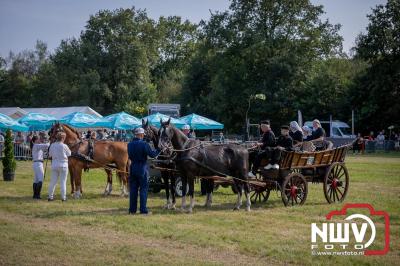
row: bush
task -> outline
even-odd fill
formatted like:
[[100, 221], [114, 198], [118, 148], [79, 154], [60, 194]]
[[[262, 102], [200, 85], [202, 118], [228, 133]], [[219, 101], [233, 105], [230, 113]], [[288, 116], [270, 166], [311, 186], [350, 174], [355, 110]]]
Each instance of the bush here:
[[16, 166], [16, 162], [14, 157], [14, 153], [12, 139], [11, 131], [9, 128], [6, 133], [5, 141], [4, 156], [2, 160], [3, 168], [3, 172], [8, 173], [10, 173], [15, 172]]

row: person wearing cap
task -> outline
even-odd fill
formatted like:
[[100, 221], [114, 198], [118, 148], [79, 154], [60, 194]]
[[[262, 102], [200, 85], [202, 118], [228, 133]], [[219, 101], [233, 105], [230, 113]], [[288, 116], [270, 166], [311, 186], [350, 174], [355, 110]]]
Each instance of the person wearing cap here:
[[289, 126], [285, 125], [281, 126], [281, 135], [278, 137], [277, 142], [277, 148], [279, 148], [281, 150], [292, 151], [293, 149], [293, 140], [289, 133]]
[[33, 135], [30, 142], [30, 146], [32, 155], [33, 164], [32, 166], [34, 171], [33, 192], [33, 198], [36, 199], [41, 199], [40, 195], [42, 187], [44, 175], [44, 169], [43, 164], [44, 154], [48, 149], [50, 144], [46, 143], [39, 143], [41, 142], [40, 138], [36, 135]]
[[182, 127], [182, 131], [188, 138], [192, 139], [190, 138], [194, 138], [191, 132], [190, 131], [190, 126], [186, 124]]
[[[274, 158], [275, 154], [274, 153], [274, 149], [276, 146], [276, 140], [275, 135], [272, 130], [270, 126], [270, 122], [267, 120], [265, 120], [260, 122], [260, 128], [263, 134], [261, 141], [257, 143], [257, 146], [260, 147], [261, 151], [257, 154], [256, 154], [252, 168], [252, 170], [247, 174], [251, 178], [255, 178], [256, 176], [256, 172], [257, 172], [263, 158], [270, 158], [268, 159]], [[272, 166], [271, 164], [267, 164], [269, 170]]]
[[150, 146], [147, 142], [143, 140], [145, 132], [143, 128], [136, 128], [135, 131], [135, 136], [132, 140], [128, 145], [128, 156], [131, 161], [130, 168], [129, 183], [130, 189], [130, 193], [129, 214], [135, 214], [137, 211], [137, 204], [138, 192], [140, 189], [140, 214], [149, 214], [146, 204], [147, 204], [148, 182], [148, 172], [147, 159], [148, 157], [155, 158], [161, 152], [158, 150], [152, 150]]
[[54, 195], [55, 187], [57, 183], [58, 179], [60, 179], [60, 183], [61, 199], [62, 201], [66, 201], [66, 186], [68, 171], [68, 157], [71, 156], [71, 151], [68, 146], [64, 142], [67, 135], [63, 132], [59, 132], [56, 137], [56, 141], [50, 145], [49, 151], [49, 155], [52, 159], [51, 170], [51, 178], [48, 190], [48, 201], [54, 201]]

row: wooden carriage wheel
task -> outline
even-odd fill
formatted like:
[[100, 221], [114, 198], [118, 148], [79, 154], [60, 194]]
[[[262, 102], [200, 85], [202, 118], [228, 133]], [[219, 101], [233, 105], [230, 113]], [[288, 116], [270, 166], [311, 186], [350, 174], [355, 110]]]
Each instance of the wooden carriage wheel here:
[[344, 164], [339, 162], [334, 162], [327, 170], [324, 179], [323, 189], [324, 191], [325, 197], [328, 203], [342, 202], [346, 197], [349, 185], [349, 177], [347, 169]]
[[285, 177], [284, 181], [281, 188], [281, 194], [282, 200], [285, 206], [292, 205], [290, 206], [299, 205], [303, 205], [306, 200], [308, 192], [308, 186], [307, 182], [302, 174], [298, 173], [293, 173]]
[[251, 199], [252, 204], [267, 202], [268, 199], [270, 194], [270, 190], [269, 189], [264, 187], [260, 188], [256, 187], [251, 192], [250, 201]]

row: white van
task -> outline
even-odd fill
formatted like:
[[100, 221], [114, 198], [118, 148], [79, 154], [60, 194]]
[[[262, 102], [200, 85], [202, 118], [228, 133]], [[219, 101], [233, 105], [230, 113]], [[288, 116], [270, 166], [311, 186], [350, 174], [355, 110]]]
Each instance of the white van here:
[[[336, 121], [332, 121], [332, 131], [330, 127], [331, 124], [330, 121], [320, 121], [321, 123], [322, 128], [325, 130], [327, 137], [336, 138], [355, 138], [355, 136], [351, 134], [352, 132], [351, 128], [347, 123], [340, 121], [334, 120]], [[312, 121], [307, 121], [303, 124], [306, 126], [312, 128]]]

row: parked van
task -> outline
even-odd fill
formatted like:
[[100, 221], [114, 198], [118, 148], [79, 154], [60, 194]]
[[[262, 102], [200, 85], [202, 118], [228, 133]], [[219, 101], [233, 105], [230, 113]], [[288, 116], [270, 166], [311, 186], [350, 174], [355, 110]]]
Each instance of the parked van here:
[[[331, 127], [331, 122], [329, 121], [320, 121], [321, 123], [322, 128], [325, 130], [327, 137], [336, 138], [355, 138], [355, 135], [350, 134], [352, 133], [351, 127], [346, 123], [341, 121], [334, 120], [336, 121], [332, 121], [332, 130]], [[312, 121], [307, 121], [303, 124], [306, 126], [312, 128]]]

